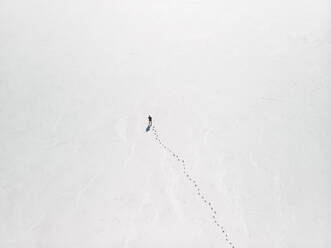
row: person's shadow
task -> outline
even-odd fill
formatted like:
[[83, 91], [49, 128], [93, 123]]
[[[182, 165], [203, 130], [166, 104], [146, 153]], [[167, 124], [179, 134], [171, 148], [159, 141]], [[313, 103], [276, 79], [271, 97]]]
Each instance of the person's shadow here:
[[146, 132], [150, 131], [151, 125], [149, 124], [146, 129]]

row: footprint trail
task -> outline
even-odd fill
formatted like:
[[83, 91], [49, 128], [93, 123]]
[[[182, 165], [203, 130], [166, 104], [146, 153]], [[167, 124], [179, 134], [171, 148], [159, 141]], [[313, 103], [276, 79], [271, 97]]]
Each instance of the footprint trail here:
[[208, 200], [202, 192], [200, 187], [198, 183], [191, 175], [188, 171], [186, 165], [185, 160], [181, 158], [173, 151], [167, 146], [163, 143], [159, 137], [158, 131], [156, 129], [154, 125], [152, 127], [152, 133], [155, 139], [163, 149], [176, 159], [181, 167], [183, 174], [190, 184], [191, 182], [193, 189], [194, 187], [195, 192], [202, 202], [210, 211], [210, 215], [212, 220], [214, 224], [222, 235], [223, 235], [225, 241], [230, 248], [236, 248], [236, 247], [229, 237], [229, 236], [223, 225], [222, 226], [219, 222], [217, 217], [217, 213], [211, 201]]

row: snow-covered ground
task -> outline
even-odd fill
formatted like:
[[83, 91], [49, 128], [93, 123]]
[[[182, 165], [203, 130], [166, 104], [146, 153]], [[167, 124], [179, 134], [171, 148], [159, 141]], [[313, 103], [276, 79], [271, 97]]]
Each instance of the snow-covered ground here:
[[[331, 248], [331, 100], [330, 61], [331, 37], [329, 4], [327, 0], [228, 1], [218, 0], [82, 0], [43, 1], [39, 0], [2, 0], [0, 4], [0, 248], [178, 248], [229, 247], [231, 241], [236, 248]], [[203, 195], [218, 213], [214, 219], [209, 207], [185, 174], [180, 160], [185, 160], [186, 173], [195, 180]], [[148, 114], [152, 116], [158, 136], [146, 131]], [[224, 227], [230, 241], [226, 242], [223, 233], [214, 221]], [[179, 161], [165, 146], [180, 157]]]

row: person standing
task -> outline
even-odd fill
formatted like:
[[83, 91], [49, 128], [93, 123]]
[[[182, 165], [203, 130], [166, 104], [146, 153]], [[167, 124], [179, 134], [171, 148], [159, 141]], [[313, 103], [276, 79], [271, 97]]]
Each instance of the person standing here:
[[152, 118], [149, 114], [148, 118], [149, 122], [149, 126], [152, 126]]

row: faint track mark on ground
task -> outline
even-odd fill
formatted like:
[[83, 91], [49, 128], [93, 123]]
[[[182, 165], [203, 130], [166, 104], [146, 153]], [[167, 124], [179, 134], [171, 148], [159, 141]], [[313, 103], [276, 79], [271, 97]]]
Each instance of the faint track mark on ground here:
[[230, 238], [228, 233], [220, 223], [218, 220], [217, 213], [212, 202], [207, 199], [201, 189], [198, 182], [194, 179], [188, 171], [188, 169], [185, 160], [179, 156], [167, 146], [165, 145], [159, 137], [158, 131], [156, 130], [155, 126], [152, 126], [152, 133], [157, 143], [169, 154], [176, 160], [181, 168], [184, 175], [187, 181], [191, 184], [194, 189], [196, 194], [201, 200], [204, 205], [209, 209], [211, 218], [213, 222], [219, 231], [223, 236], [225, 240], [225, 241], [229, 246], [231, 248], [236, 248], [236, 247]]

